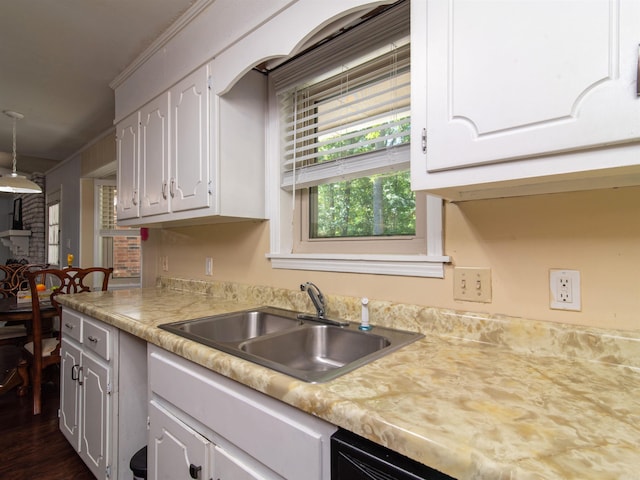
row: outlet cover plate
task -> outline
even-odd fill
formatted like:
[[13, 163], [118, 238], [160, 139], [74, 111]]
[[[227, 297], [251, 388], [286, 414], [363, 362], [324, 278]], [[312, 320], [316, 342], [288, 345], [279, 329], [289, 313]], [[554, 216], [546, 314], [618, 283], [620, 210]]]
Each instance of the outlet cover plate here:
[[453, 272], [454, 282], [454, 293], [453, 291], [454, 300], [459, 300], [475, 302], [490, 303], [492, 298], [491, 279], [491, 268], [467, 267], [455, 267]]
[[555, 309], [577, 311], [581, 311], [581, 290], [580, 271], [576, 270], [558, 269], [550, 269], [549, 281], [550, 289], [550, 308]]

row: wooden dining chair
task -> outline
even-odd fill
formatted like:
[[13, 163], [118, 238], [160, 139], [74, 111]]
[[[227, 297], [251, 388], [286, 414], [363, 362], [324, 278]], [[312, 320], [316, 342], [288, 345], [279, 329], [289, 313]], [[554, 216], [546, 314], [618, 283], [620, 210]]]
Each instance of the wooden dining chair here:
[[[15, 264], [0, 265], [0, 298], [11, 298], [15, 297], [22, 291], [29, 289], [28, 281], [25, 273], [48, 268], [49, 264], [35, 264], [13, 263]], [[0, 321], [0, 345], [14, 345], [19, 346], [23, 345], [26, 340], [27, 334], [27, 330], [24, 324], [13, 324]]]
[[[28, 367], [33, 393], [33, 415], [41, 413], [41, 392], [43, 376], [43, 370], [50, 366], [60, 364], [60, 349], [61, 333], [60, 328], [51, 336], [43, 335], [41, 307], [41, 302], [50, 301], [56, 310], [58, 318], [61, 318], [61, 305], [57, 302], [56, 297], [62, 294], [80, 293], [95, 290], [107, 291], [109, 281], [114, 269], [101, 267], [81, 268], [72, 267], [63, 269], [45, 269], [28, 273], [27, 277], [32, 295], [32, 311], [33, 315], [32, 328], [33, 341], [26, 343], [24, 347], [25, 362], [22, 362], [18, 369], [24, 372]], [[46, 298], [40, 299], [38, 285], [44, 285], [50, 293]], [[91, 288], [91, 281], [100, 286], [94, 289]]]

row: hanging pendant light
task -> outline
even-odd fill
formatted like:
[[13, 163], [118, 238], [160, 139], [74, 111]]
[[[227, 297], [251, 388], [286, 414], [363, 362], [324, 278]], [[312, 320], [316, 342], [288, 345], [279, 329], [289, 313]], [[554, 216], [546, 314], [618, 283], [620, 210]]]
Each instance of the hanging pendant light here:
[[41, 187], [24, 176], [18, 175], [16, 171], [17, 163], [16, 140], [16, 121], [25, 117], [21, 114], [13, 111], [4, 111], [5, 115], [11, 117], [13, 121], [13, 146], [12, 169], [12, 173], [7, 175], [0, 175], [0, 192], [13, 193], [42, 193]]

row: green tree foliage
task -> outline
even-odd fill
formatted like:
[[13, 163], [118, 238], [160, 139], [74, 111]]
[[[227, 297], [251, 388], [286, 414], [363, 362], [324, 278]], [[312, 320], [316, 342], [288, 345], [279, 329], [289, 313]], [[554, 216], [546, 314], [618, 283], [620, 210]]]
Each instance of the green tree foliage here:
[[[311, 200], [310, 205], [311, 211], [310, 238], [362, 237], [371, 236], [415, 235], [415, 194], [411, 189], [409, 171], [403, 171], [396, 173], [376, 175], [340, 182], [321, 185], [310, 190]], [[410, 122], [386, 129], [381, 128], [373, 132], [328, 144], [321, 148], [319, 153], [326, 152], [318, 157], [318, 161], [340, 161], [339, 158], [361, 154], [382, 148], [388, 148], [398, 144], [409, 143]], [[397, 137], [397, 132], [408, 132], [403, 137]]]
[[311, 238], [318, 238], [409, 235], [415, 234], [415, 194], [411, 191], [409, 171], [394, 174], [378, 175], [343, 182], [321, 185], [313, 189], [311, 193], [315, 200], [311, 202], [312, 208], [315, 204], [317, 209], [312, 212], [311, 218], [315, 219], [311, 226]]

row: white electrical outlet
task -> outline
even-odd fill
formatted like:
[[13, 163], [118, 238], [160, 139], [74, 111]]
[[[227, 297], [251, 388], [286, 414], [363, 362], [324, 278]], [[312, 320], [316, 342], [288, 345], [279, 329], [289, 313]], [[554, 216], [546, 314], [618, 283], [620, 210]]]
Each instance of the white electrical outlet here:
[[206, 257], [205, 260], [205, 275], [210, 276], [212, 276], [213, 268], [213, 258], [211, 257]]
[[580, 272], [577, 270], [551, 269], [549, 278], [550, 286], [550, 308], [555, 309], [581, 311], [581, 297]]

